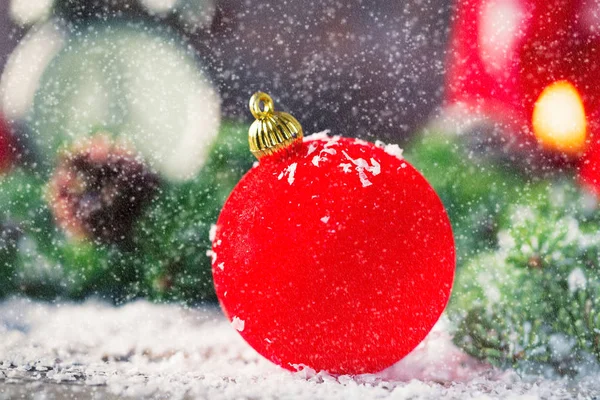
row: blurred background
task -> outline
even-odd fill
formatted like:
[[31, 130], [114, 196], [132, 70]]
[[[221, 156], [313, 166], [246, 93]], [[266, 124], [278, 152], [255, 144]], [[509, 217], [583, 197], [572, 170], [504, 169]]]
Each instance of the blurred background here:
[[0, 5], [0, 202], [5, 207], [0, 216], [0, 296], [18, 293], [41, 299], [101, 297], [116, 302], [142, 297], [191, 303], [214, 300], [210, 260], [210, 229], [231, 189], [255, 161], [248, 150], [247, 129], [252, 118], [247, 106], [251, 94], [259, 90], [270, 93], [278, 109], [292, 113], [302, 124], [306, 134], [331, 129], [331, 134], [404, 144], [442, 108], [445, 50], [449, 35], [450, 5], [443, 0], [379, 1], [133, 0], [4, 0]]
[[4, 0], [0, 6], [0, 64], [4, 65], [14, 48], [31, 27], [58, 16], [71, 22], [99, 20], [106, 24], [114, 23], [114, 19], [143, 20], [172, 28], [200, 54], [201, 62], [207, 69], [222, 98], [224, 115], [249, 119], [245, 104], [250, 94], [259, 89], [270, 93], [281, 107], [293, 112], [309, 132], [332, 128], [334, 133], [349, 136], [372, 136], [380, 138], [399, 138], [417, 130], [440, 105], [442, 92], [444, 55], [449, 30], [450, 2], [437, 0], [407, 2], [378, 0], [374, 1], [296, 1], [172, 0], [94, 0], [88, 1], [66, 0]]

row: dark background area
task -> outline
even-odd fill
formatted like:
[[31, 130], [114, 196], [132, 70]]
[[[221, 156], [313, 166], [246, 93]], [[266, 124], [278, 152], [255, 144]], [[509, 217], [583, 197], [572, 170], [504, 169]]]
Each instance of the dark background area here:
[[[388, 139], [401, 139], [421, 128], [441, 104], [446, 41], [449, 35], [450, 2], [441, 0], [404, 1], [335, 1], [223, 0], [217, 2], [217, 12], [211, 28], [187, 36], [207, 63], [223, 97], [224, 115], [250, 120], [247, 105], [248, 97], [258, 89], [271, 94], [279, 108], [292, 112], [303, 124], [307, 133], [331, 128], [333, 134]], [[9, 18], [9, 0], [1, 0], [0, 5], [0, 64], [4, 65], [8, 56], [26, 30], [15, 25]]]
[[422, 125], [441, 102], [446, 41], [448, 36], [449, 2], [437, 0], [407, 2], [397, 1], [343, 2], [327, 1], [300, 1], [284, 3], [276, 1], [223, 1], [222, 8], [225, 17], [216, 28], [223, 33], [215, 34], [213, 47], [217, 60], [222, 60], [225, 74], [219, 78], [227, 114], [239, 110], [239, 96], [245, 98], [255, 90], [267, 90], [288, 109], [295, 112], [309, 132], [330, 128], [337, 134], [348, 136], [368, 136], [392, 138], [410, 133]]

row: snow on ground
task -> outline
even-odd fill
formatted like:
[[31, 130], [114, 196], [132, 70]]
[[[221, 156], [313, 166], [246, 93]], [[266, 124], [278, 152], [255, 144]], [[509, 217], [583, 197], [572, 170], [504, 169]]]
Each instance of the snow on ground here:
[[36, 398], [117, 398], [296, 399], [485, 399], [508, 398], [532, 399], [543, 398], [592, 398], [600, 396], [600, 377], [589, 377], [579, 382], [523, 379], [511, 372], [500, 373], [470, 359], [451, 344], [444, 322], [439, 323], [426, 341], [401, 362], [379, 374], [336, 377], [308, 370], [293, 373], [284, 370], [263, 359], [244, 342], [215, 306], [189, 310], [175, 305], [158, 305], [140, 301], [117, 307], [90, 300], [82, 304], [51, 304], [15, 299], [0, 303], [0, 399], [21, 396]]

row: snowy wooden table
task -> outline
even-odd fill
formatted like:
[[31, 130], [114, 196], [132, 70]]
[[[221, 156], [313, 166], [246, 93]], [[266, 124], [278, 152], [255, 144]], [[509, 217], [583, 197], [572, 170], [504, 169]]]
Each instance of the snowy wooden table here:
[[600, 375], [592, 375], [577, 382], [562, 380], [523, 379], [511, 372], [500, 373], [475, 362], [463, 354], [451, 344], [443, 321], [437, 325], [426, 341], [401, 362], [377, 375], [333, 376], [308, 370], [292, 373], [275, 366], [260, 357], [241, 339], [215, 306], [189, 310], [173, 305], [158, 305], [140, 301], [118, 307], [92, 301], [81, 304], [48, 304], [16, 299], [0, 303], [0, 399], [21, 398], [59, 399], [64, 398], [93, 399], [139, 398], [274, 399], [353, 399], [484, 398], [598, 398], [600, 394]]

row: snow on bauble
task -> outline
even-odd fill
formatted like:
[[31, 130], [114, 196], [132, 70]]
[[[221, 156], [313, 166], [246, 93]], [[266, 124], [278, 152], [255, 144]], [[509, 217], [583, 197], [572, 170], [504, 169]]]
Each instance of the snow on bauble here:
[[57, 21], [51, 21], [31, 31], [12, 54], [5, 69], [0, 86], [3, 110], [11, 120], [21, 121], [25, 127], [29, 142], [35, 147], [38, 158], [46, 165], [53, 165], [59, 147], [102, 130], [115, 134], [128, 141], [161, 176], [169, 180], [181, 181], [194, 177], [206, 162], [209, 150], [217, 135], [220, 122], [220, 98], [194, 54], [180, 38], [165, 29], [142, 24], [122, 21], [109, 24], [93, 24], [71, 27]]
[[404, 357], [422, 341], [438, 319], [449, 298], [455, 270], [455, 249], [450, 223], [440, 199], [421, 174], [395, 152], [361, 140], [318, 134], [302, 139], [301, 129], [292, 142], [282, 150], [261, 156], [258, 165], [247, 173], [233, 190], [219, 217], [213, 242], [213, 273], [216, 291], [224, 311], [241, 336], [258, 352], [273, 362], [290, 370], [304, 366], [339, 374], [372, 373], [388, 367]]

